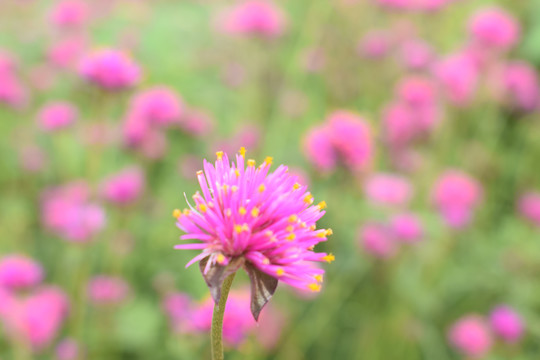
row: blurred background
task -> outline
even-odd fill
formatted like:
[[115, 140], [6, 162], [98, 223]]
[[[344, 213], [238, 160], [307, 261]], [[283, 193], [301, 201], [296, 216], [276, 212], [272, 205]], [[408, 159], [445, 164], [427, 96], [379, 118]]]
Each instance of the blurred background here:
[[540, 1], [420, 0], [204, 0], [68, 0], [60, 1], [2, 0], [0, 4], [0, 359], [208, 359], [212, 302], [197, 265], [183, 268], [198, 251], [172, 249], [181, 234], [172, 215], [198, 188], [195, 174], [205, 157], [212, 162], [218, 149], [233, 155], [242, 145], [258, 163], [269, 154], [308, 184], [317, 201], [325, 200], [329, 207], [318, 227], [333, 229], [333, 235], [316, 250], [335, 253], [336, 262], [325, 265], [325, 282], [319, 294], [307, 293], [281, 284], [257, 324], [251, 319], [247, 275], [236, 277], [225, 317], [224, 333], [228, 359], [431, 359], [538, 359], [540, 348], [540, 106]]

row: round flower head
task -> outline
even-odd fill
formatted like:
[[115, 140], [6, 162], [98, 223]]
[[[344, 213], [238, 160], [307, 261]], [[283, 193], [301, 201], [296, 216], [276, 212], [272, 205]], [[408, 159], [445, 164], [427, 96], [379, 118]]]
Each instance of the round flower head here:
[[328, 172], [333, 170], [337, 163], [337, 155], [332, 145], [332, 143], [328, 135], [328, 130], [326, 126], [312, 128], [305, 136], [303, 143], [304, 152], [308, 158], [316, 168], [323, 172]]
[[383, 116], [382, 114], [384, 138], [387, 144], [394, 148], [399, 148], [407, 145], [413, 141], [418, 135], [418, 127], [415, 120], [414, 111], [404, 104], [397, 102], [388, 104], [383, 110]]
[[478, 71], [474, 60], [469, 56], [465, 54], [456, 54], [443, 59], [436, 64], [434, 68], [434, 75], [441, 86], [443, 95], [453, 105], [461, 107], [469, 105], [475, 96], [478, 79]]
[[68, 28], [79, 27], [83, 25], [86, 21], [88, 17], [89, 13], [89, 9], [87, 4], [83, 1], [79, 0], [65, 0], [56, 4], [52, 11], [51, 16], [51, 21], [59, 27]]
[[537, 73], [533, 66], [523, 61], [514, 61], [505, 65], [502, 74], [501, 84], [503, 96], [504, 99], [508, 99], [509, 105], [522, 111], [529, 112], [537, 109], [540, 101], [540, 87]]
[[520, 340], [523, 334], [524, 329], [523, 326], [523, 320], [517, 312], [509, 306], [502, 305], [494, 308], [490, 315], [490, 324], [493, 332], [505, 341], [509, 343], [514, 343]]
[[395, 215], [390, 221], [390, 228], [393, 234], [396, 239], [406, 243], [414, 243], [422, 240], [423, 234], [423, 227], [421, 222], [419, 218], [413, 214], [405, 213], [406, 214]]
[[143, 191], [145, 180], [144, 175], [141, 169], [137, 167], [131, 167], [120, 171], [106, 179], [102, 185], [102, 194], [105, 199], [112, 203], [123, 205], [131, 203], [137, 199]]
[[232, 35], [256, 35], [269, 38], [273, 38], [279, 36], [284, 32], [286, 23], [285, 16], [281, 10], [276, 4], [268, 0], [252, 0], [241, 3], [230, 10], [221, 18], [221, 27], [223, 31]]
[[485, 356], [491, 348], [492, 344], [489, 328], [482, 317], [475, 315], [468, 315], [457, 321], [450, 329], [448, 336], [450, 343], [458, 350], [465, 355], [475, 359]]
[[78, 111], [76, 107], [70, 103], [58, 101], [46, 105], [39, 111], [38, 118], [39, 124], [42, 129], [46, 131], [56, 131], [70, 126], [76, 119], [78, 115]]
[[77, 63], [83, 53], [86, 46], [86, 39], [81, 36], [73, 36], [65, 39], [61, 39], [49, 47], [47, 53], [47, 57], [50, 63], [58, 67], [63, 68], [71, 67]]
[[132, 87], [140, 81], [140, 68], [133, 60], [124, 53], [120, 51], [112, 49], [103, 49], [91, 53], [85, 56], [80, 63], [79, 72], [82, 77], [87, 81], [96, 85], [106, 90], [115, 91], [121, 90]]
[[40, 264], [25, 255], [12, 254], [14, 255], [7, 255], [0, 259], [0, 287], [11, 289], [18, 289], [32, 287], [41, 283], [43, 276], [43, 270]]
[[368, 178], [364, 186], [364, 191], [368, 199], [373, 203], [377, 205], [395, 206], [397, 207], [406, 205], [411, 199], [413, 191], [411, 183], [404, 177], [398, 175], [381, 173], [377, 173]]
[[357, 53], [361, 56], [370, 59], [379, 59], [383, 58], [390, 52], [392, 44], [392, 40], [389, 33], [385, 31], [377, 30], [366, 33], [358, 45], [357, 49]]
[[102, 276], [95, 276], [89, 281], [87, 289], [89, 298], [94, 305], [113, 305], [118, 304], [124, 301], [128, 295], [129, 291], [129, 286], [124, 280], [118, 277], [108, 276], [100, 275]]
[[529, 192], [524, 194], [519, 198], [518, 205], [518, 209], [521, 215], [532, 223], [539, 227], [540, 227], [540, 192]]
[[480, 203], [482, 196], [482, 186], [473, 178], [463, 172], [455, 170], [451, 170], [444, 173], [436, 182], [433, 193], [433, 201], [435, 205], [441, 213], [446, 223], [450, 226], [456, 228], [463, 228], [470, 222], [474, 210]]
[[409, 40], [403, 43], [400, 48], [400, 53], [401, 61], [404, 67], [413, 70], [418, 70], [426, 68], [431, 62], [433, 58], [433, 50], [430, 45], [426, 42], [422, 40], [418, 39], [412, 39], [414, 40]]
[[363, 226], [360, 230], [360, 243], [366, 252], [378, 258], [387, 259], [385, 258], [390, 258], [396, 254], [397, 248], [397, 243], [395, 242], [391, 232], [385, 225], [376, 223], [371, 223]]
[[74, 339], [66, 338], [59, 342], [55, 350], [56, 360], [76, 360], [81, 359], [82, 355], [78, 343]]
[[469, 31], [472, 38], [475, 43], [490, 50], [506, 51], [514, 47], [519, 40], [520, 34], [520, 28], [519, 24], [514, 17], [502, 9], [493, 7], [480, 10], [473, 16], [469, 23]]
[[197, 327], [193, 320], [195, 311], [193, 301], [189, 295], [180, 292], [176, 292], [167, 295], [162, 302], [162, 308], [169, 317], [172, 328], [175, 333], [182, 334], [195, 332]]
[[204, 161], [204, 170], [197, 173], [202, 192], [194, 194], [195, 205], [183, 211], [175, 210], [173, 215], [177, 218], [177, 226], [186, 233], [180, 239], [185, 240], [197, 239], [203, 242], [199, 243], [177, 245], [176, 249], [201, 249], [202, 253], [190, 261], [187, 266], [200, 260], [199, 265], [216, 304], [220, 297], [222, 283], [225, 277], [242, 267], [247, 271], [252, 281], [252, 315], [257, 319], [260, 311], [273, 293], [279, 280], [296, 287], [320, 292], [323, 272], [311, 262], [318, 261], [332, 261], [334, 257], [330, 254], [313, 252], [313, 247], [331, 234], [331, 230], [316, 229], [316, 222], [324, 215], [325, 201], [313, 206], [313, 197], [306, 187], [297, 183], [297, 177], [289, 174], [286, 166], [281, 165], [273, 172], [269, 172], [273, 158], [267, 157], [258, 168], [253, 160], [244, 160], [245, 148], [236, 157], [236, 163], [230, 163], [226, 154], [218, 151], [215, 165]]
[[436, 103], [436, 88], [434, 82], [428, 78], [416, 76], [409, 76], [402, 79], [397, 86], [396, 91], [399, 99], [414, 109], [434, 106]]
[[166, 87], [162, 87], [158, 86], [144, 91], [138, 94], [133, 98], [130, 111], [134, 114], [130, 116], [136, 116], [156, 125], [163, 126], [179, 121], [183, 111], [183, 105], [180, 98], [173, 90]]

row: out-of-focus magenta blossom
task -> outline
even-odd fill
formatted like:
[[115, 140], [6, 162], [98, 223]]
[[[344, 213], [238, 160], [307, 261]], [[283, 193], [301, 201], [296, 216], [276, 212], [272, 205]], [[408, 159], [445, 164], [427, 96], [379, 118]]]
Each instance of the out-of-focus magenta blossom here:
[[492, 341], [489, 328], [484, 319], [477, 315], [467, 315], [456, 322], [450, 329], [448, 335], [448, 339], [452, 346], [465, 355], [475, 359], [484, 357], [490, 350], [492, 346]]
[[208, 113], [201, 109], [189, 108], [186, 112], [182, 120], [179, 124], [182, 130], [189, 134], [193, 136], [200, 137], [206, 135], [211, 132], [214, 126], [214, 122], [212, 118]]
[[13, 254], [11, 255], [6, 255], [0, 259], [0, 286], [6, 289], [15, 290], [32, 287], [40, 284], [43, 278], [43, 270], [40, 264], [25, 255], [17, 254]]
[[28, 94], [26, 89], [23, 85], [15, 71], [13, 65], [8, 66], [7, 67], [5, 63], [4, 66], [0, 66], [0, 103], [4, 103], [14, 108], [19, 108], [23, 107], [27, 102], [28, 98]]
[[38, 173], [44, 169], [48, 161], [47, 155], [45, 151], [39, 147], [35, 145], [24, 145], [19, 151], [19, 161], [21, 166], [25, 171], [33, 173]]
[[312, 164], [318, 169], [323, 172], [329, 172], [333, 170], [337, 163], [337, 155], [329, 136], [327, 126], [320, 126], [312, 128], [306, 135], [303, 142], [304, 144], [304, 152]]
[[416, 76], [408, 76], [402, 79], [397, 85], [396, 91], [398, 98], [408, 105], [414, 108], [419, 107], [430, 107], [436, 104], [437, 98], [436, 87], [431, 78]]
[[52, 23], [61, 28], [78, 28], [85, 25], [89, 17], [89, 8], [87, 2], [80, 0], [64, 0], [57, 3], [52, 10], [50, 16]]
[[457, 229], [463, 228], [469, 224], [472, 218], [474, 210], [481, 203], [483, 190], [481, 184], [476, 180], [464, 172], [457, 170], [448, 170], [441, 175], [435, 184], [432, 195], [433, 203], [438, 209], [446, 223], [450, 226]]
[[316, 229], [316, 222], [324, 215], [325, 201], [313, 206], [313, 197], [305, 185], [299, 185], [297, 177], [289, 174], [286, 166], [281, 165], [273, 172], [269, 172], [273, 158], [267, 157], [263, 163], [257, 168], [253, 159], [245, 161], [243, 147], [236, 157], [236, 163], [230, 163], [227, 155], [221, 152], [217, 153], [218, 158], [214, 166], [205, 160], [204, 170], [197, 173], [202, 192], [194, 194], [195, 205], [183, 212], [175, 210], [174, 215], [177, 219], [177, 226], [187, 234], [180, 236], [182, 240], [199, 239], [202, 243], [176, 245], [176, 249], [201, 249], [202, 253], [198, 255], [189, 262], [188, 266], [203, 259], [207, 261], [205, 272], [212, 266], [224, 266], [234, 261], [240, 261], [250, 267], [295, 287], [316, 291], [320, 291], [323, 271], [311, 262], [331, 261], [335, 258], [330, 254], [313, 252], [313, 247], [320, 242], [326, 240], [332, 230]]
[[404, 177], [395, 174], [377, 173], [370, 176], [364, 183], [364, 192], [368, 200], [377, 205], [382, 205], [399, 207], [407, 205], [411, 198], [413, 193], [413, 189], [411, 183]]
[[359, 233], [359, 238], [360, 244], [366, 252], [378, 258], [386, 259], [394, 256], [398, 250], [397, 245], [389, 228], [383, 224], [375, 223], [369, 223], [362, 226]]
[[55, 352], [56, 360], [79, 360], [85, 357], [81, 353], [79, 345], [74, 339], [67, 338], [60, 341], [56, 347]]
[[409, 213], [403, 213], [395, 216], [391, 218], [389, 226], [395, 238], [400, 241], [407, 243], [414, 243], [422, 240], [424, 232], [422, 224], [420, 220], [416, 215]]
[[220, 29], [226, 33], [233, 35], [254, 35], [269, 38], [274, 38], [283, 34], [286, 27], [286, 20], [285, 15], [281, 9], [271, 0], [249, 0], [236, 5], [221, 15], [220, 24]]
[[92, 277], [89, 282], [87, 288], [88, 299], [95, 305], [102, 306], [118, 305], [126, 299], [130, 292], [129, 285], [121, 278], [113, 276], [100, 275]]
[[409, 144], [418, 136], [419, 132], [414, 111], [404, 104], [397, 101], [386, 106], [383, 110], [383, 116], [382, 114], [384, 137], [385, 141], [393, 148], [400, 148]]
[[192, 333], [198, 331], [193, 321], [193, 317], [195, 309], [195, 305], [189, 295], [178, 292], [167, 294], [162, 303], [162, 307], [165, 312], [170, 318], [171, 325], [175, 333], [181, 334]]
[[401, 61], [405, 68], [413, 70], [419, 70], [427, 68], [431, 63], [433, 59], [434, 55], [433, 49], [429, 44], [422, 40], [418, 39], [414, 39], [403, 42], [400, 47], [400, 55]]
[[365, 34], [358, 44], [357, 51], [360, 56], [370, 59], [379, 59], [385, 57], [390, 52], [392, 45], [392, 40], [390, 35], [387, 31], [381, 30], [375, 30]]
[[333, 170], [339, 160], [353, 172], [360, 172], [365, 170], [370, 166], [373, 155], [373, 147], [370, 127], [364, 119], [355, 113], [349, 111], [342, 110], [331, 113], [323, 126], [313, 128], [306, 136], [304, 140], [304, 151], [311, 162], [321, 171], [329, 171]]
[[71, 36], [54, 43], [48, 48], [47, 57], [50, 63], [60, 68], [67, 68], [76, 65], [79, 61], [85, 50], [86, 46], [86, 39], [80, 36]]
[[503, 101], [507, 102], [509, 106], [522, 111], [529, 112], [537, 109], [540, 102], [540, 89], [538, 76], [536, 71], [533, 66], [523, 61], [513, 61], [503, 66], [500, 83]]
[[5, 332], [8, 338], [14, 341], [21, 341], [31, 347], [34, 351], [39, 352], [50, 344], [60, 329], [64, 320], [67, 315], [69, 305], [68, 300], [63, 291], [58, 288], [49, 286], [38, 289], [25, 297], [18, 297], [9, 295], [4, 301], [0, 301], [0, 318], [4, 324]]
[[141, 73], [139, 66], [125, 53], [121, 51], [113, 49], [100, 49], [85, 55], [82, 59], [79, 65], [79, 73], [85, 80], [106, 90], [113, 91], [123, 90], [134, 86], [140, 81]]
[[45, 131], [51, 132], [60, 130], [68, 127], [74, 123], [78, 116], [78, 109], [71, 103], [63, 101], [58, 101], [45, 104], [38, 113], [38, 121], [41, 128]]
[[108, 202], [124, 205], [134, 202], [140, 196], [144, 189], [145, 183], [145, 179], [143, 171], [137, 167], [130, 167], [120, 171], [104, 180], [101, 187], [103, 196]]
[[540, 192], [529, 191], [520, 196], [518, 203], [518, 210], [521, 215], [522, 216], [536, 226], [540, 227]]
[[97, 204], [90, 202], [90, 193], [87, 185], [83, 182], [74, 182], [63, 186], [47, 190], [44, 194], [42, 202], [42, 223], [50, 230], [61, 237], [69, 241], [78, 242], [86, 242], [91, 240], [93, 236], [103, 229], [105, 225], [106, 219], [103, 209]]
[[490, 315], [490, 324], [494, 333], [508, 343], [513, 343], [518, 342], [522, 338], [524, 330], [523, 320], [519, 314], [512, 308], [506, 305], [500, 305], [493, 309]]
[[479, 10], [470, 20], [469, 25], [469, 33], [475, 43], [490, 50], [501, 51], [505, 51], [514, 47], [519, 40], [521, 31], [519, 24], [515, 18], [506, 11], [500, 8], [491, 7]]
[[183, 113], [183, 104], [179, 95], [175, 93], [175, 91], [165, 86], [157, 86], [141, 92], [134, 96], [131, 102], [129, 116], [139, 117], [142, 121], [147, 121], [155, 125], [162, 126], [166, 126], [179, 121]]
[[478, 80], [478, 70], [474, 60], [466, 54], [456, 54], [447, 57], [436, 63], [434, 67], [434, 74], [441, 87], [443, 95], [453, 106], [464, 107], [468, 105], [472, 102], [476, 92]]

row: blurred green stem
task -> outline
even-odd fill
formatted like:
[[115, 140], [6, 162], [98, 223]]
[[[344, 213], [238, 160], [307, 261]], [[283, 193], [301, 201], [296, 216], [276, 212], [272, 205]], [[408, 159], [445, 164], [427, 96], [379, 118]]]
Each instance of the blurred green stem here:
[[212, 320], [211, 336], [212, 356], [212, 360], [223, 360], [224, 358], [222, 338], [223, 328], [223, 321], [226, 303], [231, 286], [234, 279], [235, 273], [233, 273], [226, 278], [223, 283], [221, 291], [221, 295], [218, 304], [214, 308]]

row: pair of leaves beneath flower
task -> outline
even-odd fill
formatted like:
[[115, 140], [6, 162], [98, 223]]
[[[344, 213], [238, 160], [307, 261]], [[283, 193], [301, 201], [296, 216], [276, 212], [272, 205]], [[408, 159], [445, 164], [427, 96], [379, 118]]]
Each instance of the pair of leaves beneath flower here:
[[233, 259], [228, 265], [223, 266], [216, 263], [211, 264], [207, 267], [209, 258], [208, 257], [199, 261], [199, 268], [208, 287], [215, 304], [218, 304], [220, 299], [222, 286], [225, 278], [234, 273], [242, 266], [246, 271], [250, 279], [251, 287], [251, 311], [255, 320], [258, 321], [260, 313], [263, 308], [273, 295], [277, 287], [278, 281], [277, 279], [259, 270], [250, 263], [245, 262], [243, 258], [239, 258]]

